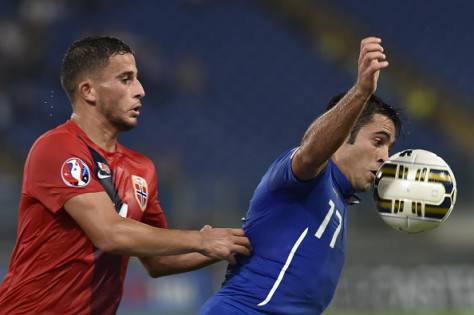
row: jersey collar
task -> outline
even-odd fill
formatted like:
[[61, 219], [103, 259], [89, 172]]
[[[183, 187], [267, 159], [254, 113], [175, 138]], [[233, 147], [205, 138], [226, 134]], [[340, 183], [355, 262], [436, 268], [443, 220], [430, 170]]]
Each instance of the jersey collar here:
[[116, 151], [112, 152], [109, 152], [105, 150], [94, 142], [89, 137], [80, 127], [76, 122], [71, 119], [69, 119], [66, 123], [69, 129], [85, 142], [88, 145], [98, 152], [104, 157], [113, 157], [118, 154], [116, 153], [121, 153], [122, 149], [121, 145], [117, 142]]

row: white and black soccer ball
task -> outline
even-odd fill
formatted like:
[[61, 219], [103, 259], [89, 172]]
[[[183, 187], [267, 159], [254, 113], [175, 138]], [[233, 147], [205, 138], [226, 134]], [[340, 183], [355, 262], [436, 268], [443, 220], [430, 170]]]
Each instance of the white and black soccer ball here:
[[447, 219], [451, 212], [456, 201], [457, 188], [454, 175], [448, 164], [439, 156], [429, 151], [418, 149], [402, 151], [393, 155], [381, 166], [376, 175], [374, 189], [374, 197], [379, 214], [386, 223], [395, 229], [411, 233], [427, 231], [435, 228]]

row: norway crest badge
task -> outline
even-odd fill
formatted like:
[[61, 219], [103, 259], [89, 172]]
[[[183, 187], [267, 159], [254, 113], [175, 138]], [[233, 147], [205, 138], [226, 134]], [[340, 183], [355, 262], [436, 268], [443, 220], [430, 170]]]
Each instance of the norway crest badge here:
[[138, 204], [140, 207], [141, 211], [143, 211], [146, 209], [148, 198], [148, 188], [146, 180], [141, 177], [133, 175], [132, 176], [132, 181], [134, 192], [135, 199], [137, 200]]

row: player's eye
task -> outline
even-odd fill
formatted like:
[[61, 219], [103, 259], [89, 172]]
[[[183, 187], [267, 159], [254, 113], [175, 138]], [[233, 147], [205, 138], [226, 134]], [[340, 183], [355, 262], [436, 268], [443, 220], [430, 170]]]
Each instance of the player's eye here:
[[128, 75], [126, 76], [125, 76], [121, 78], [121, 82], [124, 84], [130, 84], [132, 81], [132, 77]]
[[379, 138], [374, 138], [373, 141], [374, 146], [379, 147], [383, 145], [384, 143], [383, 139]]

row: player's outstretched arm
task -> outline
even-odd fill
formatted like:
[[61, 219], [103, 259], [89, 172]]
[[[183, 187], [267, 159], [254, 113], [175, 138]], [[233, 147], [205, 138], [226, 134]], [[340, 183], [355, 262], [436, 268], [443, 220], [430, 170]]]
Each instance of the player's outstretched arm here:
[[[140, 257], [140, 260], [151, 277], [155, 278], [157, 277], [180, 273], [196, 270], [214, 263], [218, 261], [217, 259], [210, 258], [199, 253], [186, 253], [188, 254], [149, 257]], [[208, 224], [201, 229], [201, 232], [206, 230], [213, 229]]]
[[374, 37], [368, 37], [361, 41], [358, 63], [358, 77], [356, 83], [338, 103], [330, 110], [316, 119], [306, 131], [299, 148], [292, 160], [292, 169], [297, 178], [304, 180], [308, 180], [314, 178], [325, 166], [327, 162], [335, 151], [340, 147], [348, 136], [355, 122], [365, 106], [368, 99], [376, 90], [380, 71], [389, 66], [381, 43], [381, 39]]
[[218, 259], [210, 258], [199, 253], [186, 253], [188, 254], [148, 257], [141, 257], [140, 260], [151, 277], [155, 278], [157, 277], [180, 273], [196, 270], [219, 261]]
[[104, 191], [96, 193], [87, 193], [75, 196], [65, 203], [64, 208], [79, 225], [94, 245], [101, 250], [125, 255], [143, 257], [180, 254], [196, 252], [213, 259], [224, 259], [234, 263], [233, 253], [240, 253], [246, 255], [250, 254], [250, 244], [242, 229], [216, 228], [197, 231], [172, 230], [156, 228], [132, 219], [123, 218], [117, 214], [109, 197]]

